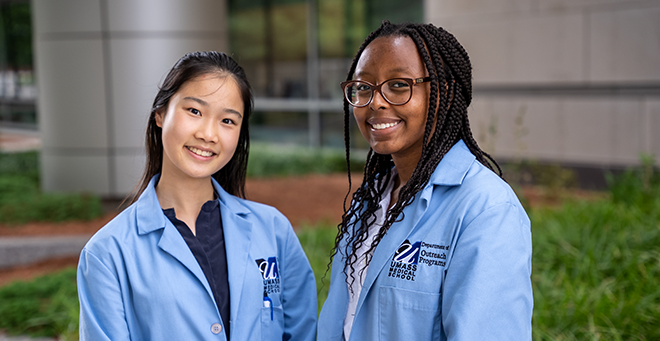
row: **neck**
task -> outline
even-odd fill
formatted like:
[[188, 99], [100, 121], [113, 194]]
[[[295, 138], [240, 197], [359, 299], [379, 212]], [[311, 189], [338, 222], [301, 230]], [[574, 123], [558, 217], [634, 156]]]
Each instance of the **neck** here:
[[396, 203], [398, 199], [399, 193], [402, 187], [406, 185], [419, 161], [421, 156], [421, 148], [418, 153], [406, 153], [403, 155], [392, 155], [392, 159], [396, 167], [398, 174], [394, 181], [394, 187], [391, 193], [390, 202], [390, 208]]
[[419, 152], [411, 153], [407, 153], [403, 155], [392, 155], [392, 160], [395, 165], [398, 172], [397, 184], [402, 187], [406, 184], [412, 175], [421, 157], [421, 148]]
[[196, 179], [190, 178], [186, 180], [179, 179], [172, 181], [167, 175], [167, 173], [163, 173], [155, 189], [160, 205], [162, 209], [174, 208], [177, 218], [186, 223], [191, 230], [195, 233], [195, 225], [196, 219], [204, 203], [214, 198], [212, 181], [210, 177], [201, 179]]

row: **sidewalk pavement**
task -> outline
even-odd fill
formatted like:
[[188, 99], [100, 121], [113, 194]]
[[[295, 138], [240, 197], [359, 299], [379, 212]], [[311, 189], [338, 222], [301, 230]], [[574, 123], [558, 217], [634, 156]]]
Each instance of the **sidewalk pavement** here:
[[24, 237], [0, 237], [0, 269], [30, 264], [50, 259], [71, 256], [78, 256], [91, 235], [73, 235], [69, 236], [46, 236]]
[[33, 150], [37, 150], [41, 148], [41, 140], [39, 130], [24, 129], [3, 127], [0, 127], [0, 152], [20, 152]]

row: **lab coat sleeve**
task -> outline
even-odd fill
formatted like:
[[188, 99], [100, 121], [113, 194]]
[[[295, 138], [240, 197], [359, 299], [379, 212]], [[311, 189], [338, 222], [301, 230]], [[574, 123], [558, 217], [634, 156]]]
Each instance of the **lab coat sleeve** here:
[[78, 293], [80, 305], [80, 322], [79, 329], [81, 341], [88, 340], [98, 341], [105, 340], [130, 340], [130, 337], [118, 280], [114, 273], [98, 258], [86, 249], [82, 250], [79, 262], [77, 275]]
[[447, 271], [442, 296], [442, 321], [447, 340], [531, 340], [531, 323], [533, 302], [531, 283], [531, 233], [528, 219], [520, 207], [509, 203], [503, 203], [490, 208], [481, 213], [466, 226], [458, 237], [450, 267]]
[[284, 314], [284, 340], [315, 340], [316, 336], [317, 311], [317, 300], [316, 287], [314, 275], [308, 260], [297, 237], [288, 223], [288, 229], [283, 266], [282, 297], [282, 302]]

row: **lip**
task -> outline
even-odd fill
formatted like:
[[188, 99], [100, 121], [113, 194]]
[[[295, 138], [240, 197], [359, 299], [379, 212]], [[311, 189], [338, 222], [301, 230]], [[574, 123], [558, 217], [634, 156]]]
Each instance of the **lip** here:
[[371, 132], [377, 134], [387, 134], [398, 128], [402, 122], [402, 119], [384, 118], [372, 118], [368, 119], [366, 123], [368, 124]]
[[[192, 156], [197, 159], [205, 161], [208, 160], [212, 159], [213, 157], [217, 155], [214, 151], [207, 148], [205, 148], [197, 146], [184, 146], [187, 152]], [[192, 148], [205, 153], [209, 153], [212, 155], [205, 156], [207, 155], [202, 155], [198, 154], [192, 150], [190, 149]]]

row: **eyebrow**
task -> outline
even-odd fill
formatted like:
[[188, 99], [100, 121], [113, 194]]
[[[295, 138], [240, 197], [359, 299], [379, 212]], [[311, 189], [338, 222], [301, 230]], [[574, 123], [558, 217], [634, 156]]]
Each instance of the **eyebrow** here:
[[[190, 96], [188, 96], [183, 98], [183, 100], [190, 100], [198, 103], [203, 106], [209, 106], [209, 103], [199, 98]], [[227, 113], [234, 114], [238, 116], [242, 119], [243, 115], [238, 111], [231, 108], [226, 108], [222, 110]]]
[[[394, 73], [401, 72], [399, 73], [407, 72], [411, 72], [410, 68], [406, 67], [399, 67], [392, 69], [386, 71], [388, 72]], [[355, 72], [354, 77], [362, 77], [369, 76], [373, 75], [369, 72], [362, 72], [358, 73], [356, 73]]]

